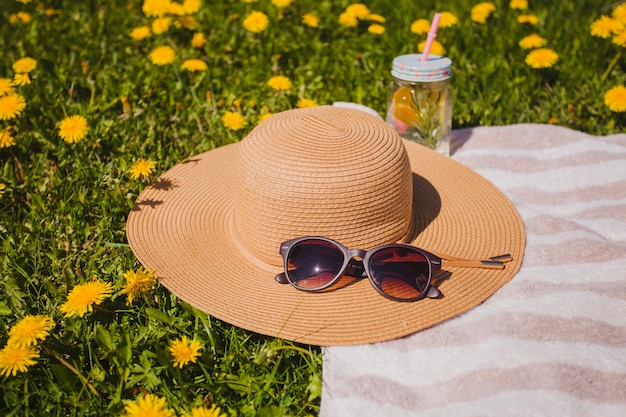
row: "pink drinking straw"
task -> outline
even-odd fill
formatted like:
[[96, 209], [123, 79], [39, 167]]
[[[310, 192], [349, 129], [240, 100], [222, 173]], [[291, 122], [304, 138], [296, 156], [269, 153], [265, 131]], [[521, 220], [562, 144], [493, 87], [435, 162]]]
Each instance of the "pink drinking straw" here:
[[420, 61], [425, 62], [428, 58], [429, 53], [432, 45], [433, 40], [435, 39], [441, 15], [440, 13], [435, 13], [430, 29], [428, 34], [427, 39]]

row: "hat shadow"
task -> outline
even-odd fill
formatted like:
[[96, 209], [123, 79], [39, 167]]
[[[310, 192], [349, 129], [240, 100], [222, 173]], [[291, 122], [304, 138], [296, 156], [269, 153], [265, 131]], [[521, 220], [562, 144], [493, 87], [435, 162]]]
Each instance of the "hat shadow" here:
[[416, 240], [421, 233], [434, 221], [441, 211], [441, 198], [435, 187], [425, 178], [415, 173], [412, 173], [413, 193], [413, 197], [412, 204], [413, 206], [410, 232], [408, 236], [408, 242], [412, 242]]

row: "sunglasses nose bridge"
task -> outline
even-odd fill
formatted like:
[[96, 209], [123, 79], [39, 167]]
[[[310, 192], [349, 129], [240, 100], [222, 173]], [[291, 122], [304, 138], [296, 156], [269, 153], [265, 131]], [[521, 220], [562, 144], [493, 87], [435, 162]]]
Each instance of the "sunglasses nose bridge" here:
[[358, 249], [351, 249], [349, 250], [348, 251], [348, 257], [351, 259], [355, 258], [359, 258], [359, 260], [363, 260], [366, 254], [366, 251]]

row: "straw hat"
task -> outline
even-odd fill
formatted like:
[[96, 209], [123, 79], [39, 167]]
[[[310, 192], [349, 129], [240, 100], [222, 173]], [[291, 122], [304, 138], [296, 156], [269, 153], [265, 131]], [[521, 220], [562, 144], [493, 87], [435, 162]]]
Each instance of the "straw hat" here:
[[[239, 143], [227, 145], [192, 157], [166, 172], [139, 196], [127, 222], [128, 242], [143, 266], [154, 271], [162, 284], [183, 300], [218, 319], [258, 333], [316, 345], [338, 345], [368, 343], [401, 337], [434, 325], [477, 306], [513, 277], [521, 264], [525, 242], [524, 226], [514, 206], [495, 186], [465, 166], [424, 147], [402, 140], [385, 122], [358, 110], [326, 106], [285, 111], [266, 119]], [[503, 271], [453, 267], [435, 277], [444, 298], [405, 302], [391, 301], [379, 295], [366, 279], [332, 292], [308, 293], [276, 282], [274, 276], [282, 270], [279, 243], [306, 234], [330, 237], [350, 248], [367, 249], [383, 244], [401, 242], [462, 258], [481, 259], [509, 252], [514, 258]]]

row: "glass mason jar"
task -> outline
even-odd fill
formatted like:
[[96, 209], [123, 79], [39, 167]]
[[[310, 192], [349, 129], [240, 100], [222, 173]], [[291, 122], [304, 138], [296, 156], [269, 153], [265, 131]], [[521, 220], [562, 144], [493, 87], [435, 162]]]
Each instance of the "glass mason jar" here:
[[450, 87], [451, 71], [451, 59], [435, 55], [429, 55], [426, 61], [421, 62], [421, 54], [410, 54], [395, 57], [391, 73], [393, 77], [388, 104], [386, 120], [403, 137], [449, 156], [452, 121], [453, 95]]

